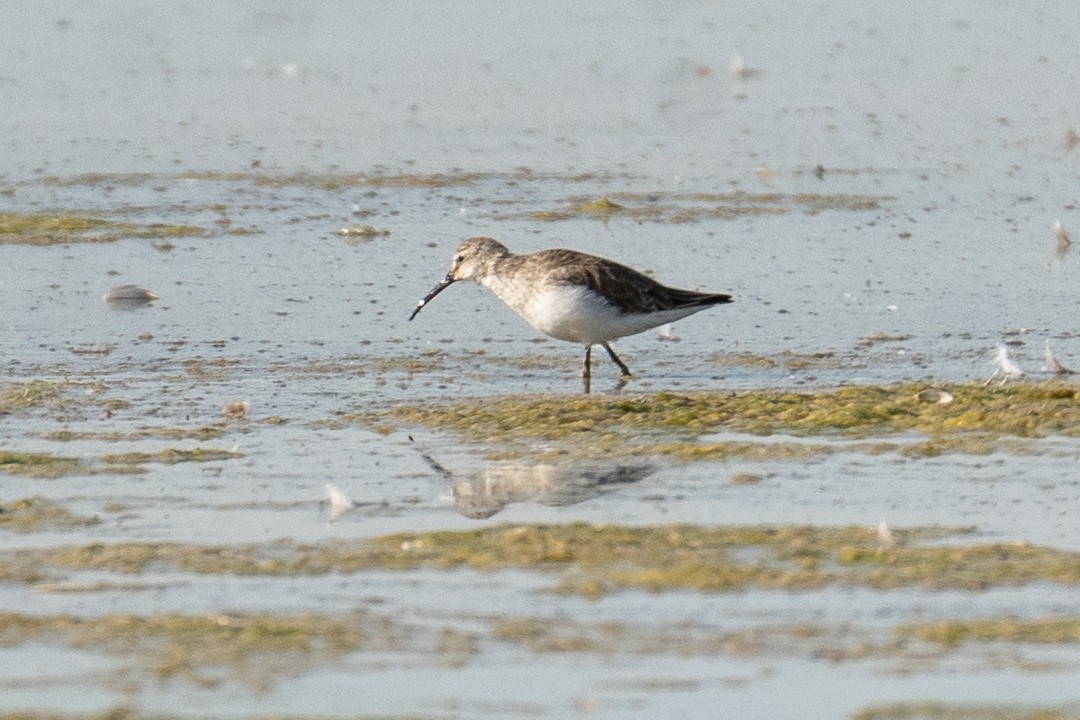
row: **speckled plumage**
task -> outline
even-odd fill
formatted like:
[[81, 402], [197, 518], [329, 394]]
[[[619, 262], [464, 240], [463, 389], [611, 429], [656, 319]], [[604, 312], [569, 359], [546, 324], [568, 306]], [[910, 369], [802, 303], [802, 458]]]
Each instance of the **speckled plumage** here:
[[678, 320], [713, 305], [732, 302], [729, 294], [699, 292], [668, 287], [631, 268], [608, 259], [567, 249], [549, 249], [530, 254], [515, 255], [495, 239], [481, 237], [465, 240], [454, 254], [451, 268], [443, 280], [419, 303], [409, 319], [413, 319], [428, 302], [453, 282], [465, 280], [477, 282], [486, 287], [537, 329], [552, 337], [586, 345], [586, 355], [583, 376], [590, 376], [591, 346], [599, 344], [606, 350], [625, 376], [631, 373], [610, 347], [609, 341]]

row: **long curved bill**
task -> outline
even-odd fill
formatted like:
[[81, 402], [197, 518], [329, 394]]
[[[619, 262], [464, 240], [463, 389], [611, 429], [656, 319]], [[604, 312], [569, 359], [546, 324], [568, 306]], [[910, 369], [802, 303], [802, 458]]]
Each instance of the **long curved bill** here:
[[417, 306], [407, 320], [410, 321], [438, 294], [455, 282], [455, 279], [448, 273], [424, 298], [419, 301]]

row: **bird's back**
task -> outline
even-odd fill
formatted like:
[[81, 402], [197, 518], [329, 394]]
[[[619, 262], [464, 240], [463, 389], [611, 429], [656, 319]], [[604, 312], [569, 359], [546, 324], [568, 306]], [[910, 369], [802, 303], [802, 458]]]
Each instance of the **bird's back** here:
[[706, 306], [731, 302], [733, 298], [728, 294], [700, 292], [669, 287], [638, 271], [609, 259], [565, 249], [552, 249], [514, 258], [521, 261], [523, 267], [543, 278], [545, 283], [583, 286], [601, 295], [625, 313], [638, 314]]

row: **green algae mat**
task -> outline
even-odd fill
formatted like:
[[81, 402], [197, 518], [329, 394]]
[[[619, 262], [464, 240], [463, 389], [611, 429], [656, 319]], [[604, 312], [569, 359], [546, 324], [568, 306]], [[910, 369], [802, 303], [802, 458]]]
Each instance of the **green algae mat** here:
[[488, 570], [523, 569], [556, 576], [555, 591], [595, 598], [621, 590], [726, 592], [749, 589], [814, 590], [832, 585], [883, 589], [907, 587], [974, 590], [1041, 582], [1080, 586], [1080, 553], [1024, 543], [962, 543], [970, 528], [894, 528], [887, 546], [867, 527], [658, 525], [644, 527], [574, 523], [562, 525], [498, 525], [470, 530], [385, 535], [364, 541], [306, 544], [286, 540], [254, 545], [190, 545], [178, 543], [119, 542], [18, 550], [0, 554], [0, 580], [25, 583], [56, 582], [75, 570], [98, 570], [129, 574], [168, 570], [204, 574], [297, 576], [424, 568]]
[[[526, 455], [538, 443], [557, 443], [561, 454], [616, 457], [649, 454], [684, 459], [779, 459], [834, 452], [837, 446], [828, 442], [808, 443], [805, 439], [866, 441], [849, 447], [871, 453], [894, 451], [913, 456], [932, 456], [951, 451], [986, 454], [1016, 441], [1056, 436], [1080, 437], [1080, 387], [1069, 383], [1049, 382], [986, 387], [974, 384], [861, 386], [819, 391], [760, 390], [737, 392], [702, 391], [679, 393], [600, 395], [520, 395], [415, 405], [395, 405], [381, 410], [342, 414], [333, 423], [357, 422], [385, 433], [418, 425], [452, 433], [464, 441], [498, 448], [502, 456]], [[763, 441], [748, 442], [746, 438], [709, 438], [720, 433], [756, 437]], [[799, 438], [799, 442], [765, 440], [773, 436]]]

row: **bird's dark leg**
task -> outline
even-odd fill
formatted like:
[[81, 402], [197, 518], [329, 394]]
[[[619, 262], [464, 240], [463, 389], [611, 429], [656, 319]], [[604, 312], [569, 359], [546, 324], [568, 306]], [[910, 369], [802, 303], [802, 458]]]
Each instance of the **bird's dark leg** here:
[[607, 342], [601, 343], [601, 346], [606, 350], [613, 362], [620, 368], [621, 374], [624, 378], [633, 375], [629, 369], [617, 355], [612, 348]]
[[583, 392], [586, 394], [590, 394], [591, 390], [591, 345], [587, 345], [581, 374], [583, 385]]

